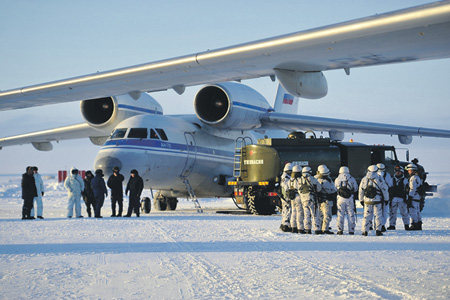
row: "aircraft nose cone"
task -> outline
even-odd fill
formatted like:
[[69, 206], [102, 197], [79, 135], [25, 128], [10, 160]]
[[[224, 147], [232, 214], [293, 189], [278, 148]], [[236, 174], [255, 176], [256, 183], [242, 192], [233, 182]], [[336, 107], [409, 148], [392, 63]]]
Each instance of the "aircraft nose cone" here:
[[104, 173], [108, 176], [110, 174], [112, 174], [112, 171], [114, 167], [119, 167], [120, 171], [122, 168], [122, 162], [118, 159], [116, 157], [108, 156], [104, 156], [106, 157], [101, 157], [96, 160], [95, 163], [95, 169], [102, 169]]

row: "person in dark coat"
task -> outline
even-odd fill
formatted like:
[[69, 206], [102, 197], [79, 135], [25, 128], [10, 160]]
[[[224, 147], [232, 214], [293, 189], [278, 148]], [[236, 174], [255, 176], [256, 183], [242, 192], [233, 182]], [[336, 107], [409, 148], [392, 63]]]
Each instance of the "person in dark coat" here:
[[[94, 194], [92, 189], [91, 182], [94, 176], [93, 176], [92, 172], [88, 170], [85, 174], [86, 176], [84, 180], [85, 184], [85, 189], [83, 193], [83, 199], [85, 203], [87, 210], [88, 216], [91, 217], [92, 213], [90, 212], [93, 210], [95, 215], [95, 213], [96, 203]], [[91, 210], [91, 206], [92, 206], [92, 210]]]
[[33, 207], [33, 201], [34, 197], [37, 197], [37, 191], [35, 181], [33, 174], [33, 168], [29, 166], [26, 169], [26, 173], [22, 174], [22, 179], [21, 183], [22, 191], [22, 198], [24, 201], [22, 209], [22, 219], [34, 219], [34, 217], [31, 217], [31, 210]]
[[102, 218], [101, 213], [101, 209], [104, 203], [105, 198], [108, 194], [104, 179], [103, 178], [103, 173], [101, 169], [97, 169], [95, 172], [95, 176], [92, 180], [91, 182], [91, 186], [93, 191], [96, 203], [95, 210], [95, 217], [98, 218]]
[[124, 216], [126, 217], [131, 217], [131, 216], [133, 209], [137, 217], [139, 217], [140, 201], [141, 194], [143, 190], [144, 187], [143, 180], [139, 175], [137, 170], [133, 169], [132, 171], [131, 169], [131, 176], [128, 182], [125, 193], [127, 195], [129, 191], [129, 203], [127, 215]]
[[[123, 206], [123, 186], [124, 176], [118, 172], [121, 170], [117, 166], [113, 168], [113, 173], [109, 178], [107, 182], [107, 186], [111, 189], [111, 203], [112, 213], [111, 217], [120, 217], [122, 216]], [[118, 205], [118, 212], [116, 216], [116, 213], [116, 202]]]

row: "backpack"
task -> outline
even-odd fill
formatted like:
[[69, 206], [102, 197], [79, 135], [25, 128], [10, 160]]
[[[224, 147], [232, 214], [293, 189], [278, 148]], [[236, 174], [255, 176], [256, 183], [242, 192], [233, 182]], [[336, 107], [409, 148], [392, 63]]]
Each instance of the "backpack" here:
[[369, 180], [373, 183], [372, 185], [368, 185], [365, 190], [364, 192], [364, 196], [371, 199], [375, 198], [379, 193], [378, 194], [378, 190], [373, 184], [376, 184], [375, 183], [373, 179], [371, 179]]
[[[351, 197], [352, 195], [352, 191], [348, 186], [348, 181], [343, 181], [340, 186], [338, 190], [338, 195], [342, 197], [347, 199]], [[343, 185], [344, 184], [346, 185]]]
[[299, 189], [300, 193], [303, 194], [308, 194], [312, 192], [311, 186], [306, 178], [305, 177], [305, 181], [302, 180], [302, 183]]

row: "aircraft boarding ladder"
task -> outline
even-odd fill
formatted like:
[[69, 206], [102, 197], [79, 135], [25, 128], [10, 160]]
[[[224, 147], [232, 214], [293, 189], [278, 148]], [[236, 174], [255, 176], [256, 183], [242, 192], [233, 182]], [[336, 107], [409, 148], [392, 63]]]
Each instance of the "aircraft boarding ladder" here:
[[235, 146], [234, 165], [234, 170], [233, 175], [236, 179], [237, 178], [241, 177], [241, 172], [246, 172], [246, 170], [242, 170], [241, 167], [241, 159], [246, 155], [244, 147], [249, 144], [253, 144], [252, 138], [248, 137], [238, 137], [235, 142]]
[[199, 203], [192, 187], [189, 182], [189, 181], [186, 177], [182, 177], [183, 181], [184, 185], [185, 184], [189, 197], [194, 203], [194, 205], [197, 210], [197, 212], [202, 213], [203, 211]]

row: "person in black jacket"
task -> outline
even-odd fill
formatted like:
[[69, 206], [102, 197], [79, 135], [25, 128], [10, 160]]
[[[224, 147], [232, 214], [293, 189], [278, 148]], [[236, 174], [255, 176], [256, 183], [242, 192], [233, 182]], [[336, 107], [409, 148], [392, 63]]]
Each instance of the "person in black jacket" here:
[[22, 174], [22, 179], [21, 183], [22, 191], [22, 198], [24, 201], [22, 209], [22, 220], [27, 219], [33, 219], [35, 218], [30, 216], [31, 212], [31, 210], [33, 207], [33, 201], [34, 197], [37, 197], [37, 191], [35, 183], [35, 180], [33, 176], [33, 168], [29, 166], [29, 167], [26, 168], [26, 173]]
[[83, 199], [86, 205], [88, 216], [90, 217], [92, 216], [91, 211], [91, 205], [93, 210], [95, 214], [95, 211], [96, 203], [93, 191], [91, 186], [91, 182], [93, 178], [93, 176], [92, 172], [88, 170], [85, 174], [86, 176], [84, 180], [85, 184], [85, 189], [83, 193]]
[[139, 217], [140, 201], [141, 194], [143, 190], [144, 184], [143, 185], [143, 180], [139, 175], [137, 170], [133, 169], [132, 171], [131, 169], [131, 176], [128, 182], [125, 193], [127, 196], [128, 192], [130, 192], [129, 199], [129, 203], [127, 215], [124, 216], [127, 217], [131, 217], [131, 216], [133, 209], [137, 217]]
[[[123, 186], [124, 176], [118, 172], [121, 170], [117, 166], [113, 168], [113, 174], [108, 178], [107, 185], [111, 190], [111, 203], [112, 213], [111, 217], [120, 217], [122, 216], [123, 206]], [[118, 205], [118, 213], [116, 216], [116, 202]]]
[[103, 173], [101, 169], [97, 169], [95, 172], [95, 176], [92, 180], [91, 182], [91, 186], [93, 191], [96, 203], [95, 210], [95, 218], [102, 218], [101, 213], [101, 209], [104, 203], [105, 195], [107, 196], [108, 194], [104, 179], [103, 178]]

